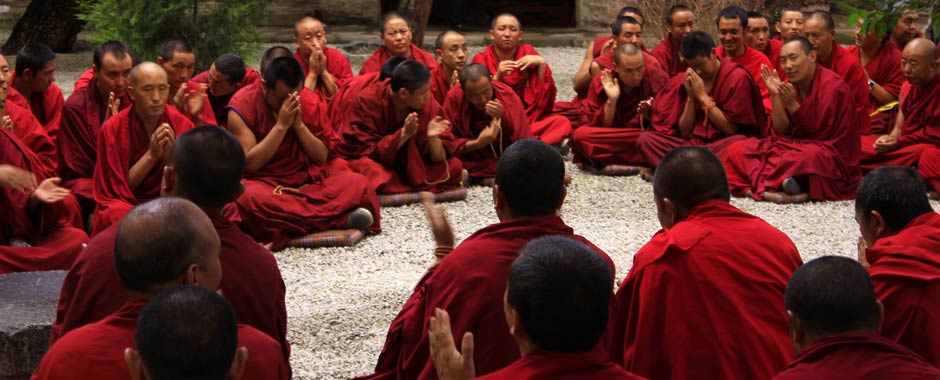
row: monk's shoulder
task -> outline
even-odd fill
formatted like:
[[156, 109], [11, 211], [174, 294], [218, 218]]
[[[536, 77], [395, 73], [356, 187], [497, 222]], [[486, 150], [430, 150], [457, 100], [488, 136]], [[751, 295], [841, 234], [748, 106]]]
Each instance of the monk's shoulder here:
[[100, 127], [99, 139], [106, 139], [123, 129], [129, 122], [130, 118], [130, 114], [133, 110], [133, 107], [127, 107], [120, 111], [115, 115], [107, 119]]

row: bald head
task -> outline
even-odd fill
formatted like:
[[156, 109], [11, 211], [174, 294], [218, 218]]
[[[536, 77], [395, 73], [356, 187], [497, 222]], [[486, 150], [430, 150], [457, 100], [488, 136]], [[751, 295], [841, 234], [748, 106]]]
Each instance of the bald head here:
[[513, 14], [509, 13], [502, 13], [493, 18], [491, 25], [491, 29], [496, 29], [500, 23], [508, 23], [513, 24], [521, 30], [521, 23], [517, 16]]
[[303, 29], [311, 28], [322, 27], [323, 25], [321, 21], [311, 16], [305, 16], [295, 22], [295, 36], [300, 36]]
[[656, 171], [653, 182], [654, 196], [659, 200], [666, 198], [682, 207], [689, 209], [708, 200], [717, 200], [730, 201], [729, 185], [721, 162], [715, 155], [706, 148], [698, 147], [680, 147], [667, 154], [661, 161]]
[[902, 72], [910, 84], [922, 86], [931, 83], [940, 69], [940, 65], [937, 61], [938, 56], [937, 47], [932, 41], [924, 38], [915, 38], [908, 43], [903, 50], [902, 55]]
[[614, 61], [618, 64], [623, 61], [625, 57], [633, 57], [638, 56], [642, 57], [642, 51], [637, 45], [631, 44], [625, 44], [623, 45], [618, 45], [614, 53]]
[[904, 51], [908, 51], [912, 54], [934, 62], [937, 58], [937, 47], [935, 43], [925, 38], [915, 38], [905, 46]]
[[142, 79], [151, 76], [162, 76], [165, 81], [166, 75], [165, 70], [159, 65], [153, 62], [146, 61], [132, 68], [130, 74], [130, 82], [132, 86], [138, 86]]

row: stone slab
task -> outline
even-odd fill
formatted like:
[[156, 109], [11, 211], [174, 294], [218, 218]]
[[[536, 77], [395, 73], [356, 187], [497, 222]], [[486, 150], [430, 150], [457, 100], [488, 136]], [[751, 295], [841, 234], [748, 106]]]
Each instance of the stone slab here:
[[55, 317], [57, 301], [66, 271], [48, 271], [44, 272], [31, 272], [0, 275], [0, 380], [15, 379], [26, 379], [39, 363], [48, 348], [51, 325]]

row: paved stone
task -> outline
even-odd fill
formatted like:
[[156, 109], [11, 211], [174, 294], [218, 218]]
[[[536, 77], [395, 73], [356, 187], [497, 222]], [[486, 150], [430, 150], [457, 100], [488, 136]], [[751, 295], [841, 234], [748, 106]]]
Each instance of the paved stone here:
[[0, 380], [15, 379], [27, 379], [35, 368], [48, 348], [51, 325], [55, 317], [55, 311], [60, 289], [67, 271], [14, 273], [0, 276]]

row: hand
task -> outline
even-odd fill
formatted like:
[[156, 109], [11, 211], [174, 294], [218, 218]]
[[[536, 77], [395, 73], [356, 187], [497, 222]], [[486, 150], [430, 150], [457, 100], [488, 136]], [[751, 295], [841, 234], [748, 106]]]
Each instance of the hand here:
[[544, 58], [538, 55], [527, 55], [516, 61], [517, 66], [519, 70], [523, 71], [527, 69], [531, 66], [536, 67], [543, 65], [545, 62]]
[[[192, 118], [197, 119], [201, 119], [201, 114], [202, 110], [205, 105], [205, 92], [207, 88], [207, 84], [200, 84], [194, 91], [190, 91], [186, 96], [186, 109]], [[182, 86], [185, 87], [186, 83]]]
[[451, 78], [450, 83], [451, 87], [459, 87], [460, 82], [459, 81], [459, 70], [455, 70]]
[[617, 47], [617, 44], [615, 39], [610, 39], [602, 46], [600, 55], [604, 55]]
[[690, 68], [686, 72], [685, 86], [687, 91], [687, 95], [692, 97], [697, 100], [701, 101], [707, 94], [705, 88], [704, 82], [700, 76], [696, 72]]
[[474, 341], [472, 332], [467, 332], [463, 335], [461, 351], [457, 351], [451, 330], [448, 312], [435, 307], [434, 314], [430, 319], [429, 339], [431, 355], [438, 377], [442, 380], [470, 380], [476, 375], [473, 361]]
[[613, 77], [613, 73], [609, 70], [604, 70], [601, 74], [601, 83], [607, 97], [609, 101], [615, 101], [619, 99], [620, 91], [619, 84], [619, 80]]
[[326, 58], [322, 46], [321, 46], [315, 42], [311, 44], [311, 53], [309, 58], [308, 63], [309, 72], [314, 73], [318, 75], [324, 73], [326, 66]]
[[500, 62], [497, 68], [497, 72], [494, 75], [495, 79], [497, 80], [503, 76], [509, 74], [518, 67], [517, 62], [513, 61], [506, 60]]
[[294, 125], [295, 119], [299, 117], [300, 109], [300, 102], [298, 92], [291, 92], [283, 102], [278, 112], [276, 127], [280, 126], [281, 128], [286, 129]]
[[151, 136], [149, 149], [147, 154], [153, 159], [161, 159], [166, 160], [173, 145], [175, 140], [175, 133], [168, 123], [163, 123], [155, 129]]
[[439, 116], [437, 116], [428, 123], [427, 132], [427, 138], [437, 138], [445, 132], [450, 128], [450, 122], [447, 120]]
[[31, 172], [9, 165], [4, 164], [0, 166], [0, 187], [10, 188], [14, 190], [24, 192], [33, 190], [36, 186], [35, 176]]
[[783, 104], [789, 108], [795, 105], [798, 106], [798, 103], [796, 99], [796, 91], [794, 87], [791, 83], [784, 82], [780, 82], [778, 88], [779, 95]]
[[109, 92], [109, 98], [106, 113], [105, 120], [115, 115], [119, 112], [120, 108], [121, 100], [120, 98], [116, 98], [114, 92]]
[[857, 260], [863, 267], [868, 268], [870, 265], [867, 259], [866, 253], [868, 248], [868, 246], [863, 237], [859, 236], [857, 244], [858, 253]]
[[494, 99], [487, 102], [484, 110], [487, 115], [494, 119], [501, 118], [503, 115], [503, 110], [501, 101]]
[[414, 136], [417, 131], [418, 125], [418, 117], [417, 113], [413, 112], [408, 114], [404, 122], [402, 135], [405, 140], [413, 136]]
[[47, 204], [55, 203], [60, 201], [70, 194], [70, 190], [59, 186], [61, 179], [57, 177], [48, 178], [40, 183], [29, 197], [37, 200], [42, 203]]
[[648, 120], [651, 118], [651, 104], [654, 98], [650, 98], [639, 102], [637, 108], [637, 113], [641, 115]]
[[428, 192], [421, 192], [422, 202], [425, 209], [431, 228], [435, 242], [438, 247], [449, 247], [453, 248], [455, 245], [455, 239], [453, 231], [446, 217], [446, 211], [443, 206], [436, 206], [433, 194]]
[[898, 143], [897, 138], [891, 135], [884, 135], [879, 137], [873, 145], [873, 147], [876, 153], [885, 153], [893, 151], [898, 149]]
[[777, 73], [776, 70], [772, 70], [765, 65], [761, 65], [761, 78], [770, 95], [779, 95], [779, 86], [781, 82]]
[[10, 132], [14, 132], [14, 128], [12, 120], [9, 115], [4, 115], [0, 120], [0, 128], [6, 129], [10, 131]]
[[501, 119], [495, 117], [488, 126], [481, 131], [477, 138], [478, 141], [485, 144], [490, 144], [498, 138], [501, 127]]

